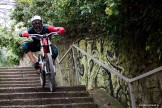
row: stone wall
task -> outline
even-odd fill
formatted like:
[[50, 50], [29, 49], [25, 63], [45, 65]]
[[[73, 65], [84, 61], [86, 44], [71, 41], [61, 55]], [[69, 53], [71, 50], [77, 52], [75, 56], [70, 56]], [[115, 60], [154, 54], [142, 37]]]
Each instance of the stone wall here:
[[[107, 70], [97, 64], [91, 59], [84, 55], [78, 51], [76, 51], [75, 54], [77, 61], [77, 65], [80, 76], [80, 83], [86, 85], [89, 90], [97, 89], [98, 88], [102, 88], [106, 90], [109, 94], [118, 100], [122, 103], [127, 107], [130, 106], [130, 97], [128, 85], [126, 82], [119, 78], [115, 75], [111, 73]], [[126, 69], [129, 64], [125, 61], [122, 61], [124, 65], [121, 65], [125, 68], [120, 67], [119, 58], [116, 57], [114, 51], [112, 50], [112, 46], [110, 40], [109, 42], [108, 38], [103, 37], [99, 37], [99, 38], [90, 39], [86, 39], [78, 41], [77, 45], [82, 49], [84, 50], [107, 65], [125, 76], [129, 78], [131, 77], [131, 73], [128, 72], [130, 71], [124, 71], [130, 69]], [[137, 107], [142, 108], [148, 108], [144, 105], [155, 105], [159, 106], [162, 102], [162, 74], [160, 71], [159, 73], [154, 75], [147, 78], [142, 79], [133, 83], [134, 85], [135, 92], [135, 96], [137, 101]], [[64, 63], [67, 62], [66, 65], [61, 66], [64, 68], [69, 67], [70, 67], [69, 64], [73, 64], [74, 63], [69, 60], [73, 61], [72, 59], [72, 55], [69, 55], [64, 61]], [[65, 74], [64, 78], [66, 81], [68, 79], [66, 75]], [[63, 53], [64, 52], [60, 47], [61, 53]], [[67, 46], [66, 44], [66, 48], [63, 49], [67, 51]], [[71, 69], [73, 68], [75, 67], [71, 67]], [[73, 66], [75, 65], [70, 65]]]
[[[117, 99], [125, 105], [130, 107], [130, 97], [128, 85], [126, 82], [116, 76], [117, 75], [112, 74], [107, 70], [97, 64], [92, 60], [81, 54], [79, 54], [77, 58], [78, 62], [78, 66], [80, 71], [81, 78], [81, 82], [86, 85], [87, 85], [88, 89], [104, 88], [106, 91], [110, 93], [110, 95]], [[141, 107], [142, 108], [150, 105], [151, 107], [151, 104], [154, 108], [155, 106], [160, 108], [160, 106], [162, 103], [162, 73], [160, 72], [156, 74], [147, 78], [142, 79], [133, 83], [134, 85], [135, 92], [135, 96], [137, 101], [137, 107]], [[89, 39], [78, 41], [78, 46], [98, 59], [110, 67], [114, 69], [125, 76], [129, 78], [131, 76], [129, 72], [125, 71], [122, 67], [119, 66], [118, 59], [120, 58], [116, 58], [116, 57], [111, 47], [111, 42], [106, 38], [101, 38], [98, 38], [90, 40]], [[127, 67], [127, 62], [126, 61], [124, 65], [126, 68], [124, 69], [128, 70]]]
[[[126, 106], [130, 104], [129, 91], [127, 83], [125, 82], [114, 74], [111, 73], [107, 70], [101, 66], [97, 64], [91, 59], [80, 53], [77, 57], [78, 65], [81, 78], [80, 79], [82, 83], [86, 85], [88, 89], [92, 90], [98, 88], [102, 88], [106, 90], [110, 95], [117, 99], [121, 102]], [[84, 50], [107, 65], [108, 66], [114, 69], [120, 73], [123, 74], [124, 70], [122, 67], [116, 65], [116, 58], [114, 53], [111, 48], [111, 43], [109, 43], [109, 40], [105, 38], [96, 38], [92, 40], [88, 39], [84, 40], [81, 40], [79, 43], [78, 41], [78, 46], [82, 49]]]

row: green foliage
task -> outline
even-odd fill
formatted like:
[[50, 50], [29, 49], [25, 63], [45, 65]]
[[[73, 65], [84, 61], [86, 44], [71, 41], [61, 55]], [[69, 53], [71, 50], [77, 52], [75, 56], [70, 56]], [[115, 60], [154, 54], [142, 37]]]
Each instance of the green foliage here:
[[110, 15], [108, 16], [114, 15], [118, 15], [119, 13], [119, 5], [121, 4], [121, 0], [108, 0], [105, 2], [107, 5], [107, 6], [105, 10], [106, 14]]
[[18, 2], [30, 2], [30, 0], [18, 0]]
[[5, 62], [7, 61], [5, 56], [6, 50], [7, 49], [2, 48], [4, 49], [0, 49], [0, 66], [2, 66], [7, 63]]
[[[161, 35], [162, 26], [160, 22], [162, 21], [162, 17], [161, 10], [162, 6], [160, 1], [159, 0], [137, 1], [133, 0], [127, 1], [128, 0], [123, 0], [122, 3], [120, 11], [120, 16], [119, 17], [122, 23], [120, 35], [119, 40], [119, 45], [121, 49], [121, 52], [123, 52], [125, 57], [129, 60], [132, 65], [130, 69], [134, 67], [136, 67], [137, 71], [145, 71], [150, 70], [149, 67], [153, 67], [154, 68], [161, 65], [162, 60], [161, 57], [161, 52], [162, 46]], [[138, 68], [142, 66], [143, 67], [142, 69]]]
[[7, 29], [9, 28], [0, 28], [0, 49], [1, 49], [0, 51], [1, 55], [0, 62], [1, 62], [0, 66], [3, 66], [16, 65], [19, 63], [19, 58], [22, 57], [23, 53], [21, 47], [21, 42], [19, 40], [18, 34], [14, 34], [14, 32], [12, 32], [9, 30]]
[[29, 0], [20, 0], [15, 6], [15, 8], [11, 16], [11, 18], [17, 21], [16, 23], [23, 22], [22, 26], [29, 27], [30, 25], [30, 18], [34, 15], [39, 15], [43, 17], [43, 22], [46, 24], [50, 24], [56, 26], [61, 26], [65, 27], [66, 31], [65, 39], [73, 38], [74, 40], [79, 38], [99, 36], [103, 36], [108, 37], [111, 42], [113, 42], [112, 46], [117, 56], [128, 62], [129, 65], [127, 71], [141, 71], [146, 70], [146, 68], [138, 69], [140, 66], [144, 67], [148, 67], [154, 63], [155, 66], [159, 66], [162, 60], [161, 57], [161, 46], [162, 41], [161, 36], [161, 25], [162, 19], [161, 10], [162, 6], [159, 0], [138, 1], [134, 0], [74, 0]]
[[106, 14], [105, 13], [106, 5], [106, 1], [102, 0], [90, 1], [92, 0], [84, 0], [82, 1], [78, 0], [74, 1], [68, 0], [53, 0], [49, 1], [41, 0], [30, 0], [30, 2], [19, 2], [16, 6], [11, 17], [17, 21], [18, 24], [18, 22], [22, 22], [25, 24], [23, 25], [27, 27], [31, 24], [29, 23], [28, 23], [30, 19], [33, 15], [39, 15], [43, 17], [44, 19], [43, 18], [44, 23], [45, 23], [57, 26], [63, 26], [67, 29], [66, 35], [67, 33], [66, 37], [78, 38], [78, 36], [82, 36], [88, 34], [95, 34], [97, 35], [102, 33], [103, 32], [107, 33], [106, 32], [105, 30], [107, 25], [107, 20], [108, 18]]

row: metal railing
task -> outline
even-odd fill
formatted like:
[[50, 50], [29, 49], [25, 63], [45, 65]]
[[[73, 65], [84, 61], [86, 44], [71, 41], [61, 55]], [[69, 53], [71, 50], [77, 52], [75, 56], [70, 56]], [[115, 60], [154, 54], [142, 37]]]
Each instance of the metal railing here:
[[[79, 84], [79, 74], [78, 72], [76, 60], [74, 52], [74, 48], [81, 52], [83, 54], [87, 56], [92, 59], [92, 60], [106, 69], [111, 73], [115, 74], [117, 76], [122, 79], [126, 82], [128, 83], [129, 91], [131, 100], [131, 104], [132, 108], [136, 108], [137, 107], [136, 105], [136, 101], [134, 92], [133, 83], [134, 82], [143, 78], [147, 77], [156, 73], [162, 70], [162, 66], [158, 68], [152, 70], [136, 77], [132, 78], [128, 78], [124, 76], [115, 70], [109, 67], [105, 64], [94, 57], [90, 54], [80, 48], [74, 44], [70, 46], [70, 47], [64, 55], [60, 60], [58, 58], [57, 60], [58, 64], [61, 65], [62, 62], [63, 60], [72, 49], [74, 64], [74, 66], [76, 74], [77, 84]], [[60, 67], [59, 65], [60, 74], [60, 78], [62, 78], [61, 72], [62, 68], [61, 70], [61, 66]], [[62, 79], [61, 80], [61, 85], [63, 85]]]

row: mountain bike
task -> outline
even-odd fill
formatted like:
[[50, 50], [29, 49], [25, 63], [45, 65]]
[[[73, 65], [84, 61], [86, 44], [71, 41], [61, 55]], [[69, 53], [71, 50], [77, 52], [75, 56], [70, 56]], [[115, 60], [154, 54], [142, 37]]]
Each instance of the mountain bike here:
[[45, 87], [46, 81], [46, 76], [48, 76], [48, 81], [49, 87], [51, 92], [54, 92], [54, 89], [56, 85], [55, 78], [56, 73], [55, 66], [55, 65], [52, 58], [52, 49], [51, 45], [52, 45], [50, 40], [51, 36], [58, 35], [58, 33], [56, 32], [52, 32], [50, 33], [41, 35], [39, 34], [29, 34], [30, 37], [32, 37], [36, 38], [40, 40], [41, 50], [42, 54], [39, 54], [38, 57], [38, 61], [40, 65], [40, 71], [39, 73], [40, 77], [39, 75], [40, 79], [40, 83], [43, 89]]

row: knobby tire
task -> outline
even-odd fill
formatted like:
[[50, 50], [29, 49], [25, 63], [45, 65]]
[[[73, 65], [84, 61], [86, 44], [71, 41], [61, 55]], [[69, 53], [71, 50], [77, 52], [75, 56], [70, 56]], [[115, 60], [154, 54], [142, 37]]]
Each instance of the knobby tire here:
[[[45, 71], [44, 70], [43, 71], [41, 67], [40, 70], [40, 83], [43, 89], [45, 87], [46, 79]], [[40, 53], [38, 56], [38, 62], [42, 62], [41, 63], [43, 62], [43, 57]]]
[[51, 93], [52, 91], [53, 93], [56, 85], [55, 84], [55, 72], [52, 58], [50, 54], [51, 53], [47, 53], [45, 56], [46, 63], [47, 61], [46, 67], [49, 73], [48, 76], [48, 80]]

